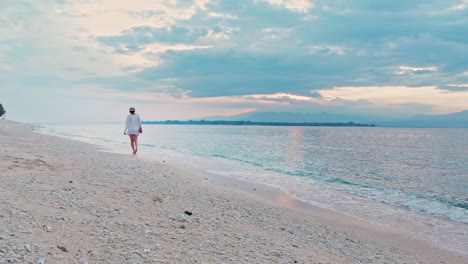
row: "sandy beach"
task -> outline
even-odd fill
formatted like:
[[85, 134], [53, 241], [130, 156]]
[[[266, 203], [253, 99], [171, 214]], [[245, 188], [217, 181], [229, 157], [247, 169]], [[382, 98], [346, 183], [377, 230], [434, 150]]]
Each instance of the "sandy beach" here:
[[255, 195], [246, 195], [249, 183], [239, 183], [244, 192], [223, 188], [223, 182], [229, 183], [229, 179], [219, 179], [216, 185], [208, 185], [204, 175], [197, 175], [165, 163], [159, 163], [130, 155], [107, 153], [92, 145], [37, 133], [35, 126], [0, 119], [0, 263], [261, 263], [468, 263], [467, 256], [440, 248], [419, 238], [369, 224], [356, 219], [304, 204], [292, 208], [272, 201], [272, 197], [285, 195], [266, 189]]

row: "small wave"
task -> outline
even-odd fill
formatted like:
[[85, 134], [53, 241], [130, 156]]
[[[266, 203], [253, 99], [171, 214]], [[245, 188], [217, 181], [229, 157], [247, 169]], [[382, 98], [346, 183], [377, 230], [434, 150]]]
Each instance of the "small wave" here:
[[467, 209], [468, 211], [468, 204], [466, 203], [457, 203], [453, 205], [460, 208]]
[[463, 203], [454, 203], [439, 197], [428, 197], [418, 194], [403, 191], [399, 189], [391, 188], [384, 188], [367, 184], [369, 183], [354, 182], [330, 175], [286, 168], [272, 167], [268, 167], [260, 163], [248, 161], [223, 155], [217, 154], [211, 156], [214, 157], [250, 164], [268, 171], [294, 176], [304, 177], [312, 179], [317, 183], [336, 190], [342, 191], [368, 199], [377, 201], [396, 206], [403, 206], [411, 210], [418, 212], [423, 212], [428, 214], [447, 218], [454, 221], [468, 224], [468, 205]]
[[156, 146], [157, 145], [147, 144], [138, 144], [141, 146], [151, 147], [155, 148]]
[[348, 181], [338, 177], [335, 177], [328, 175], [320, 173], [315, 173], [299, 170], [289, 169], [285, 168], [271, 167], [266, 167], [265, 170], [270, 171], [296, 176], [311, 178], [315, 180], [318, 180], [324, 182], [333, 183], [337, 183], [347, 185], [359, 186], [360, 187], [367, 188], [370, 186], [361, 184]]
[[305, 177], [313, 179], [318, 184], [322, 184], [327, 187], [353, 194], [358, 196], [396, 206], [404, 206], [411, 210], [425, 213], [437, 216], [445, 217], [454, 221], [468, 224], [468, 205], [463, 203], [454, 203], [446, 200], [440, 197], [429, 197], [409, 192], [405, 192], [399, 189], [391, 188], [384, 188], [361, 183], [348, 181], [341, 178], [319, 173], [320, 174], [305, 171], [281, 168], [277, 168], [269, 167], [264, 170], [295, 176]]
[[69, 138], [74, 138], [80, 140], [91, 140], [100, 142], [113, 143], [121, 144], [125, 143], [123, 141], [111, 140], [105, 138], [99, 137], [85, 136], [78, 134], [60, 131], [59, 131], [52, 129], [48, 129], [41, 132], [45, 132], [43, 133], [53, 135]]
[[265, 167], [261, 164], [256, 162], [248, 161], [232, 157], [230, 157], [223, 155], [215, 154], [210, 156], [213, 157], [220, 158], [228, 160], [235, 161], [252, 165], [256, 167], [261, 167], [261, 168]]

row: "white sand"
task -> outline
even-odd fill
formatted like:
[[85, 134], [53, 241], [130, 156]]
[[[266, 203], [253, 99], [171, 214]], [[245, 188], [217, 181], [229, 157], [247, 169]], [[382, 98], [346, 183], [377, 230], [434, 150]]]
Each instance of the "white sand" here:
[[[32, 133], [33, 126], [0, 120], [0, 263], [468, 263], [467, 256], [437, 248], [419, 239], [364, 223], [354, 219], [311, 207], [300, 207], [310, 212], [305, 213], [265, 203], [234, 191], [204, 184], [202, 178], [165, 164], [146, 161], [131, 155], [110, 154], [99, 151], [97, 147], [74, 141]], [[184, 214], [184, 210], [192, 212], [191, 216]]]

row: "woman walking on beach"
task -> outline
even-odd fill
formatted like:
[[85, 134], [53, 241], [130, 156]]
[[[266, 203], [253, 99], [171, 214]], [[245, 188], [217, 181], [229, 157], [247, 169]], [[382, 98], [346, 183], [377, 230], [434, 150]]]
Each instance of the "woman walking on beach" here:
[[130, 107], [129, 112], [131, 113], [127, 116], [125, 129], [124, 131], [124, 135], [128, 134], [130, 138], [132, 150], [135, 156], [138, 150], [138, 137], [141, 132], [142, 134], [142, 130], [141, 121], [139, 115], [135, 113], [135, 107]]

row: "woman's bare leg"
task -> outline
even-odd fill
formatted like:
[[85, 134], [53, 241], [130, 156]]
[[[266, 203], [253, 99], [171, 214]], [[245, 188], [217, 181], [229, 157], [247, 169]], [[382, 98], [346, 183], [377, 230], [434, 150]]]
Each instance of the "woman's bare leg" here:
[[129, 135], [131, 143], [132, 150], [135, 155], [134, 137], [134, 135]]
[[133, 135], [134, 137], [134, 143], [135, 147], [134, 154], [136, 154], [138, 150], [138, 135]]

